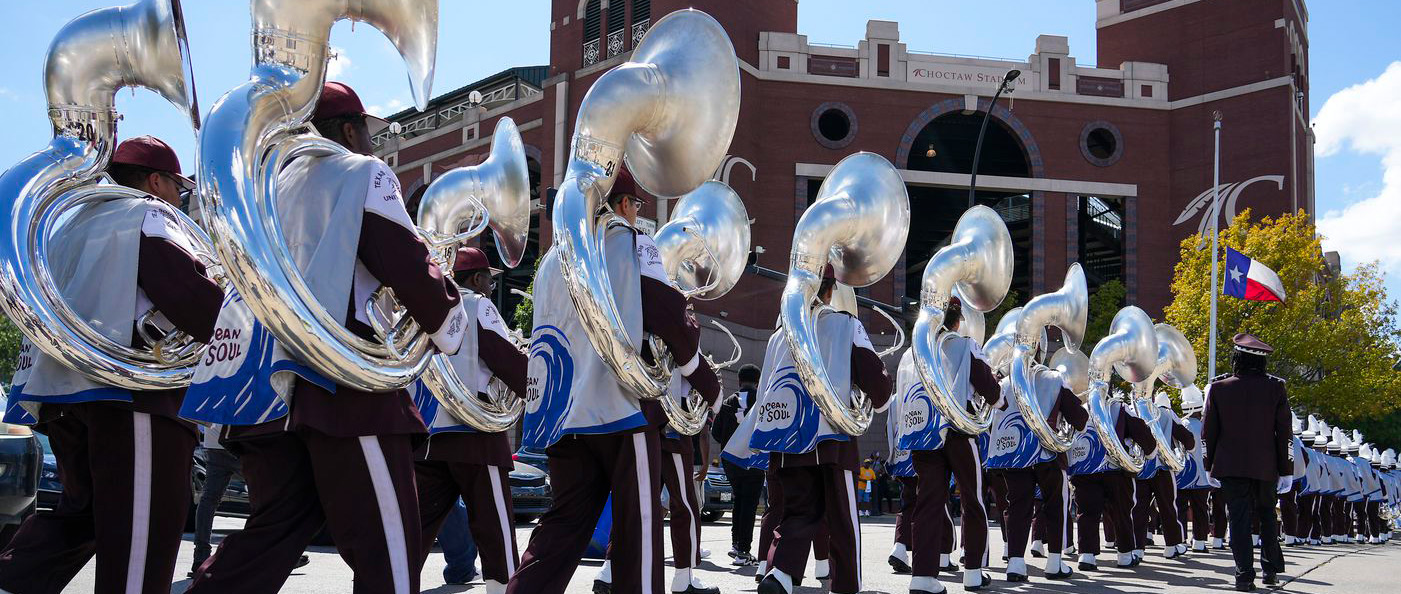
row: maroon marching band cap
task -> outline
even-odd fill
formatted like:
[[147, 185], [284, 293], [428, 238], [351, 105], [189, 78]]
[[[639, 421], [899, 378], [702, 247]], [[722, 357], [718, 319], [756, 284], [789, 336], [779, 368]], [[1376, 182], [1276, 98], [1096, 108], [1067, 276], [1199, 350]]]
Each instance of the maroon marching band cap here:
[[313, 121], [345, 116], [359, 115], [365, 116], [370, 135], [376, 134], [388, 127], [388, 122], [382, 118], [367, 113], [357, 93], [350, 87], [344, 83], [332, 81], [325, 84], [313, 115]]
[[1233, 338], [1233, 342], [1236, 350], [1249, 354], [1264, 356], [1270, 355], [1273, 351], [1273, 347], [1264, 342], [1252, 334], [1248, 333], [1238, 333]]
[[611, 198], [620, 194], [626, 194], [640, 198], [637, 185], [634, 178], [625, 164], [623, 164], [610, 191], [609, 197]]
[[165, 142], [152, 136], [146, 135], [128, 139], [119, 144], [110, 160], [111, 163], [143, 167], [172, 175], [177, 178], [184, 189], [191, 190], [195, 188], [195, 181], [181, 174], [181, 166], [175, 151]]
[[484, 269], [488, 270], [489, 274], [494, 277], [500, 274], [502, 270], [490, 266], [487, 257], [483, 251], [478, 248], [472, 247], [462, 247], [457, 250], [453, 268], [453, 272], [469, 272]]

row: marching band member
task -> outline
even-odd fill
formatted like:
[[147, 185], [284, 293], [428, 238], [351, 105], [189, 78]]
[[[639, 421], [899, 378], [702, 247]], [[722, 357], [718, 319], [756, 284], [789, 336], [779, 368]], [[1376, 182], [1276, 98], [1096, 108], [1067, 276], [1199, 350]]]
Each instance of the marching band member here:
[[[1117, 566], [1122, 567], [1134, 567], [1140, 562], [1133, 552], [1134, 546], [1132, 510], [1135, 493], [1134, 477], [1116, 465], [1109, 457], [1096, 431], [1084, 431], [1078, 436], [1067, 454], [1077, 513], [1079, 568], [1085, 571], [1098, 570], [1096, 558], [1100, 551], [1100, 524], [1102, 518], [1113, 532], [1112, 537], [1118, 553]], [[1136, 442], [1147, 457], [1156, 448], [1156, 442], [1147, 425], [1140, 419], [1129, 414], [1122, 398], [1115, 398], [1110, 404], [1115, 420], [1115, 432], [1119, 440]]]
[[[899, 483], [901, 487], [900, 505], [897, 511], [893, 547], [887, 561], [895, 574], [907, 574], [912, 571], [908, 561], [912, 543], [912, 529], [914, 508], [918, 484], [909, 450], [898, 449], [900, 418], [903, 413], [901, 405], [902, 399], [896, 397], [888, 411], [886, 428], [888, 445], [890, 452], [888, 471]], [[897, 384], [900, 377], [897, 371]]]
[[[0, 555], [0, 590], [20, 593], [59, 592], [96, 554], [96, 592], [168, 592], [191, 494], [190, 472], [197, 431], [177, 415], [184, 390], [134, 391], [96, 383], [43, 353], [26, 339], [22, 343], [5, 422], [33, 425], [35, 430], [48, 436], [65, 489], [54, 512], [30, 515]], [[222, 292], [193, 253], [191, 239], [171, 214], [194, 183], [183, 175], [176, 153], [162, 140], [144, 135], [120, 143], [109, 162], [108, 174], [119, 184], [148, 194], [145, 198], [116, 198], [81, 209], [53, 240], [49, 262], [54, 281], [73, 310], [118, 344], [146, 346], [135, 327], [137, 319], [154, 308], [159, 332], [179, 329], [203, 344], [210, 341]]]
[[[702, 557], [700, 542], [701, 525], [699, 500], [691, 470], [694, 466], [695, 450], [691, 437], [679, 434], [668, 424], [662, 431], [660, 441], [661, 454], [660, 465], [662, 483], [668, 493], [669, 523], [675, 570], [671, 587], [672, 592], [691, 594], [719, 594], [719, 590], [706, 585], [692, 572]], [[636, 194], [635, 183], [625, 168], [621, 173], [608, 202], [609, 208], [634, 226], [642, 201]], [[645, 278], [663, 283], [669, 283], [655, 243], [648, 234], [638, 231], [636, 235], [637, 256], [642, 266], [641, 273]], [[611, 590], [611, 546], [610, 553], [594, 582], [595, 594], [608, 594]], [[690, 391], [690, 385], [684, 381], [675, 381], [670, 388], [677, 391]]]
[[1298, 492], [1306, 474], [1304, 449], [1299, 436], [1304, 432], [1301, 420], [1291, 411], [1291, 421], [1292, 433], [1290, 446], [1293, 463], [1292, 475], [1293, 479], [1287, 488], [1278, 493], [1278, 498], [1283, 544], [1287, 546], [1294, 546], [1302, 541], [1300, 537], [1300, 512], [1298, 502]]
[[[1018, 399], [1012, 395], [1012, 380], [1004, 377], [1001, 386], [1000, 406], [994, 410], [986, 468], [995, 471], [1005, 483], [1007, 496], [1003, 525], [1008, 552], [1007, 579], [1012, 582], [1026, 581], [1028, 576], [1024, 554], [1032, 526], [1034, 497], [1038, 487], [1043, 498], [1041, 516], [1050, 550], [1045, 567], [1047, 579], [1067, 579], [1074, 573], [1062, 559], [1062, 552], [1070, 544], [1066, 528], [1069, 523], [1070, 490], [1064, 469], [1064, 457], [1046, 448], [1026, 424]], [[1041, 409], [1048, 412], [1047, 423], [1053, 428], [1063, 419], [1078, 430], [1083, 432], [1090, 416], [1061, 373], [1042, 366], [1034, 371], [1035, 398], [1041, 401]]]
[[1260, 520], [1261, 559], [1264, 572], [1263, 583], [1270, 585], [1278, 583], [1276, 574], [1285, 568], [1278, 540], [1275, 512], [1275, 493], [1279, 485], [1292, 482], [1288, 396], [1283, 381], [1265, 373], [1266, 357], [1273, 351], [1272, 347], [1250, 334], [1239, 334], [1234, 337], [1233, 372], [1214, 379], [1207, 390], [1203, 435], [1206, 445], [1204, 464], [1213, 477], [1220, 481], [1227, 499], [1230, 518], [1230, 543], [1236, 567], [1236, 589], [1241, 592], [1254, 590], [1253, 544], [1250, 531], [1252, 516]]
[[1316, 514], [1318, 503], [1318, 490], [1321, 479], [1319, 471], [1318, 453], [1311, 447], [1316, 437], [1317, 420], [1310, 414], [1305, 421], [1305, 429], [1296, 439], [1295, 447], [1296, 461], [1296, 473], [1300, 468], [1301, 459], [1303, 472], [1296, 477], [1295, 486], [1295, 499], [1297, 511], [1296, 531], [1297, 535], [1295, 545], [1304, 544], [1319, 545], [1316, 537], [1318, 525]]
[[[982, 456], [976, 443], [977, 437], [955, 431], [935, 412], [930, 419], [905, 420], [900, 441], [901, 447], [909, 448], [919, 487], [915, 501], [911, 592], [915, 594], [937, 594], [946, 590], [936, 576], [946, 565], [941, 558], [941, 541], [952, 538], [939, 518], [946, 510], [950, 494], [950, 475], [954, 479], [961, 495], [964, 566], [963, 583], [965, 590], [976, 590], [990, 585], [990, 577], [981, 569], [987, 564], [987, 510], [983, 500], [984, 493]], [[944, 341], [946, 352], [953, 361], [958, 361], [961, 370], [957, 377], [967, 378], [958, 388], [962, 393], [956, 395], [969, 407], [975, 394], [989, 404], [996, 404], [1002, 392], [993, 371], [984, 359], [976, 342], [963, 336]], [[913, 353], [907, 351], [901, 362], [898, 373], [900, 395], [907, 402], [925, 389], [914, 367]], [[962, 303], [957, 297], [950, 297], [942, 324], [946, 330], [951, 330], [961, 318]]]
[[[231, 377], [240, 386], [249, 381], [241, 373], [257, 374], [257, 397], [277, 390], [264, 408], [245, 406], [261, 418], [240, 420], [225, 429], [223, 444], [240, 457], [251, 497], [251, 513], [244, 529], [225, 538], [215, 555], [200, 568], [188, 592], [278, 592], [307, 545], [325, 525], [343, 559], [355, 573], [354, 592], [417, 592], [421, 530], [414, 476], [414, 449], [427, 430], [408, 390], [372, 394], [294, 364], [291, 376], [250, 356], [230, 361], [238, 368]], [[347, 154], [301, 157], [289, 163], [279, 174], [279, 214], [296, 266], [317, 286], [316, 297], [350, 331], [371, 341], [375, 337], [363, 306], [381, 285], [388, 286], [441, 352], [457, 353], [468, 323], [456, 288], [433, 263], [405, 209], [397, 178], [384, 162], [372, 156], [370, 125], [384, 122], [367, 114], [357, 94], [346, 84], [325, 83], [311, 122], [322, 135], [351, 151]], [[221, 312], [217, 333], [234, 342], [253, 334], [232, 329], [239, 312], [230, 299]], [[196, 370], [196, 378], [214, 376], [207, 385], [217, 393], [225, 375], [218, 368]], [[202, 405], [193, 387], [182, 414]], [[248, 401], [216, 394], [225, 403]]]
[[[662, 556], [660, 498], [662, 466], [668, 462], [661, 455], [660, 432], [668, 421], [659, 403], [630, 394], [594, 350], [563, 280], [558, 249], [549, 251], [539, 263], [534, 286], [534, 317], [522, 442], [529, 447], [544, 449], [549, 457], [553, 495], [552, 507], [540, 520], [506, 592], [523, 594], [563, 593], [588, 544], [593, 527], [611, 492], [613, 521], [611, 548], [612, 591], [626, 594], [662, 591]], [[637, 230], [619, 222], [607, 228], [604, 249], [619, 309], [637, 321], [639, 330], [661, 338], [678, 364], [677, 372], [710, 403], [719, 396], [719, 380], [699, 352], [700, 326], [687, 310], [685, 297], [667, 282], [644, 273], [661, 260], [654, 250], [641, 261]], [[619, 173], [608, 202], [625, 213], [641, 204], [630, 176]]]
[[[727, 456], [722, 456], [722, 466], [733, 493], [731, 538], [732, 548], [729, 555], [734, 565], [743, 566], [757, 565], [760, 560], [751, 553], [757, 507], [763, 490], [765, 476], [763, 469], [750, 467]], [[718, 407], [712, 427], [712, 435], [722, 447], [727, 444], [747, 415], [757, 402], [761, 369], [748, 363], [738, 369], [739, 390], [724, 400]]]
[[[1136, 495], [1133, 513], [1135, 547], [1134, 554], [1141, 558], [1146, 545], [1150, 543], [1148, 532], [1150, 505], [1155, 502], [1164, 538], [1164, 557], [1168, 559], [1176, 558], [1186, 552], [1184, 541], [1185, 523], [1178, 517], [1176, 479], [1171, 471], [1155, 458], [1146, 462], [1144, 470], [1136, 478]], [[1184, 426], [1171, 408], [1171, 401], [1165, 392], [1157, 392], [1154, 404], [1158, 409], [1158, 423], [1163, 435], [1180, 444], [1186, 452], [1195, 449], [1196, 441], [1193, 433]]]
[[1182, 420], [1183, 426], [1192, 434], [1194, 446], [1186, 452], [1183, 470], [1176, 475], [1176, 486], [1178, 493], [1178, 519], [1184, 526], [1190, 517], [1192, 524], [1192, 537], [1191, 550], [1198, 552], [1205, 551], [1210, 526], [1208, 500], [1208, 495], [1212, 485], [1212, 480], [1203, 465], [1204, 445], [1201, 440], [1202, 424], [1201, 418], [1205, 403], [1200, 389], [1190, 386], [1182, 391], [1181, 407], [1186, 418]]
[[[861, 589], [861, 546], [859, 522], [856, 514], [855, 473], [861, 461], [856, 439], [832, 429], [808, 396], [797, 373], [786, 341], [780, 337], [775, 348], [766, 354], [767, 383], [761, 383], [761, 409], [749, 444], [754, 450], [771, 451], [769, 466], [782, 492], [783, 511], [775, 527], [768, 555], [768, 571], [757, 590], [762, 594], [791, 594], [806, 565], [807, 553], [825, 525], [831, 538], [830, 592], [855, 593]], [[891, 379], [858, 318], [828, 307], [820, 307], [814, 316], [821, 349], [828, 357], [829, 370], [847, 379], [835, 379], [838, 391], [856, 389], [868, 394], [876, 411], [884, 410], [892, 391]], [[825, 270], [816, 297], [817, 306], [830, 304], [836, 281], [830, 266]]]
[[[442, 526], [460, 497], [465, 504], [471, 535], [481, 554], [483, 577], [487, 594], [500, 594], [517, 566], [517, 555], [509, 474], [514, 465], [507, 432], [480, 433], [440, 406], [436, 398], [424, 387], [416, 385], [415, 402], [431, 435], [416, 453], [415, 475], [419, 504], [421, 536], [417, 569], [420, 573]], [[486, 255], [476, 247], [464, 247], [457, 250], [453, 269], [464, 309], [469, 312], [462, 348], [449, 358], [460, 380], [484, 395], [492, 378], [500, 380], [515, 394], [525, 394], [527, 357], [510, 341], [503, 319], [489, 297], [499, 271], [490, 267]]]

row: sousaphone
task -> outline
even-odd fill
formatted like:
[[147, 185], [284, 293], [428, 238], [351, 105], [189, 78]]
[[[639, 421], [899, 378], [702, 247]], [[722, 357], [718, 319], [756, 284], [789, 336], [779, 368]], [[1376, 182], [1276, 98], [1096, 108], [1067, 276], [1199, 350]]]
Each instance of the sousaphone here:
[[[7, 220], [0, 228], [0, 308], [40, 351], [93, 381], [132, 390], [161, 390], [187, 386], [205, 348], [177, 332], [156, 340], [152, 348], [132, 348], [96, 328], [69, 306], [56, 283], [48, 262], [50, 243], [73, 210], [118, 198], [145, 198], [147, 194], [117, 185], [97, 184], [108, 166], [116, 146], [117, 121], [122, 118], [115, 108], [115, 92], [124, 87], [142, 87], [155, 91], [187, 116], [197, 132], [200, 121], [180, 0], [144, 0], [132, 5], [94, 10], [72, 20], [59, 30], [48, 49], [43, 82], [54, 136], [46, 148], [12, 166], [0, 176], [0, 208]], [[211, 266], [215, 264], [209, 241], [197, 224], [176, 209], [157, 201], [150, 201], [183, 227], [194, 242], [195, 255]]]
[[1069, 450], [1077, 433], [1070, 424], [1064, 420], [1053, 428], [1047, 420], [1051, 411], [1042, 410], [1040, 401], [1036, 396], [1035, 377], [1041, 366], [1034, 358], [1039, 349], [1045, 349], [1045, 327], [1052, 326], [1059, 328], [1066, 348], [1076, 350], [1083, 339], [1088, 319], [1088, 290], [1084, 273], [1077, 262], [1069, 267], [1061, 290], [1034, 297], [1023, 309], [1017, 324], [1015, 352], [1010, 362], [1011, 393], [1020, 406], [1029, 429], [1036, 435], [1047, 450], [1058, 453]]
[[1156, 365], [1158, 348], [1156, 334], [1151, 320], [1144, 311], [1133, 305], [1121, 309], [1112, 320], [1108, 334], [1096, 344], [1089, 357], [1089, 408], [1091, 425], [1098, 435], [1110, 460], [1121, 469], [1136, 474], [1142, 470], [1145, 457], [1137, 445], [1129, 446], [1120, 440], [1115, 429], [1117, 418], [1111, 405], [1111, 392], [1109, 382], [1115, 372], [1131, 383], [1141, 382], [1149, 377]]
[[1189, 340], [1176, 327], [1160, 322], [1153, 327], [1157, 342], [1156, 363], [1147, 379], [1135, 384], [1133, 390], [1134, 407], [1138, 417], [1147, 423], [1158, 445], [1154, 454], [1173, 473], [1180, 472], [1185, 464], [1185, 454], [1172, 438], [1171, 433], [1164, 433], [1158, 421], [1162, 412], [1153, 404], [1154, 384], [1160, 380], [1172, 387], [1180, 389], [1189, 385], [1194, 381], [1197, 373], [1197, 362], [1194, 350]]

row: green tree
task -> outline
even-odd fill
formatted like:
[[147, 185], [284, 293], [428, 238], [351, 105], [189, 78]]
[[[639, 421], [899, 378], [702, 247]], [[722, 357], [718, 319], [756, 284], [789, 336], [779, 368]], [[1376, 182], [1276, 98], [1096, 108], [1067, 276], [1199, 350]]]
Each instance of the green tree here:
[[[513, 313], [514, 327], [522, 332], [525, 336], [529, 336], [533, 329], [533, 300], [528, 298], [523, 298], [517, 305]], [[524, 292], [533, 295], [533, 280]]]
[[[1387, 300], [1382, 275], [1376, 263], [1359, 266], [1352, 274], [1332, 274], [1324, 263], [1319, 236], [1305, 212], [1252, 220], [1247, 210], [1220, 232], [1220, 246], [1233, 248], [1276, 270], [1287, 294], [1285, 303], [1247, 301], [1221, 296], [1218, 302], [1217, 373], [1230, 371], [1231, 337], [1238, 332], [1251, 332], [1276, 348], [1270, 360], [1270, 372], [1286, 381], [1295, 410], [1320, 414], [1326, 421], [1345, 427], [1381, 425], [1378, 421], [1401, 409], [1401, 374], [1393, 370], [1401, 340], [1395, 303]], [[1207, 382], [1211, 253], [1198, 247], [1202, 238], [1196, 235], [1183, 239], [1171, 289], [1174, 301], [1165, 309], [1166, 319], [1191, 339], [1199, 360], [1199, 383]], [[1401, 447], [1401, 436], [1394, 430], [1387, 445]], [[1219, 274], [1227, 275], [1223, 260]]]
[[1093, 291], [1089, 298], [1087, 327], [1081, 350], [1087, 354], [1107, 334], [1113, 318], [1123, 306], [1127, 292], [1124, 284], [1119, 279], [1113, 279], [1102, 284]]
[[17, 327], [6, 316], [0, 316], [0, 381], [7, 390], [13, 376], [23, 335]]

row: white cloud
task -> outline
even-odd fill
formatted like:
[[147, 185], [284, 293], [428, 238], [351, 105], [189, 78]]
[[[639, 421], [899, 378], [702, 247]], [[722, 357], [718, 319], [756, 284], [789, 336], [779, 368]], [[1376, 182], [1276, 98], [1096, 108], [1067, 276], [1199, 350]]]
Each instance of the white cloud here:
[[20, 99], [18, 94], [12, 90], [4, 87], [0, 87], [0, 98], [6, 99], [12, 101], [17, 101]]
[[1353, 264], [1379, 260], [1392, 281], [1401, 276], [1401, 215], [1401, 62], [1393, 62], [1380, 76], [1337, 92], [1327, 100], [1314, 120], [1317, 158], [1324, 158], [1347, 151], [1359, 154], [1379, 156], [1383, 170], [1380, 190], [1374, 184], [1364, 184], [1353, 189], [1372, 191], [1352, 194], [1361, 198], [1340, 210], [1328, 211], [1318, 221], [1319, 230], [1325, 237], [1324, 249], [1338, 250], [1345, 260]]
[[327, 76], [327, 80], [339, 80], [342, 74], [351, 69], [352, 63], [351, 59], [347, 56], [342, 48], [331, 46], [332, 58], [328, 61]]
[[366, 109], [370, 114], [381, 117], [386, 117], [403, 110], [409, 105], [403, 100], [395, 98], [383, 104], [370, 105]]

